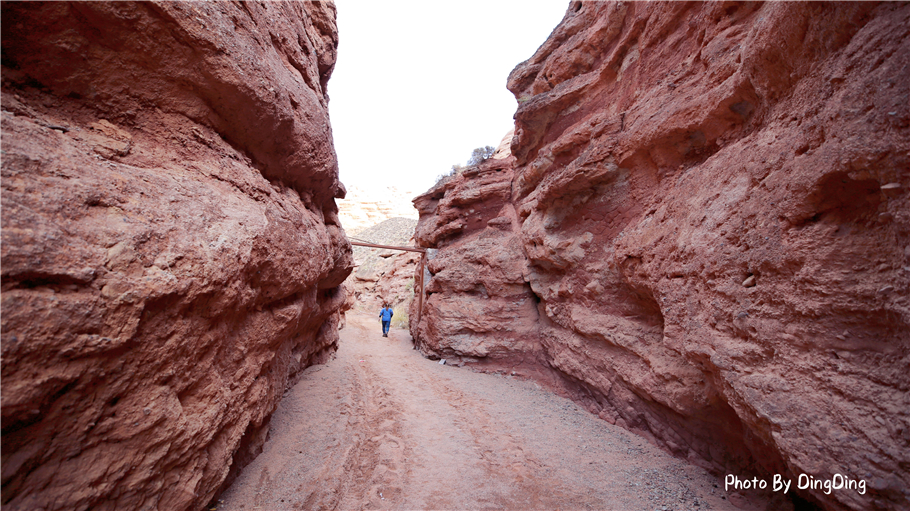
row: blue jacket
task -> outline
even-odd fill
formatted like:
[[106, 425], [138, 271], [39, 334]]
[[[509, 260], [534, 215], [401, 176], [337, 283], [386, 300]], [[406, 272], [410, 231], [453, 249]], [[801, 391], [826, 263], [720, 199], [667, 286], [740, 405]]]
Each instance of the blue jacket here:
[[393, 312], [392, 308], [383, 308], [380, 312], [380, 317], [382, 321], [390, 321], [394, 313]]

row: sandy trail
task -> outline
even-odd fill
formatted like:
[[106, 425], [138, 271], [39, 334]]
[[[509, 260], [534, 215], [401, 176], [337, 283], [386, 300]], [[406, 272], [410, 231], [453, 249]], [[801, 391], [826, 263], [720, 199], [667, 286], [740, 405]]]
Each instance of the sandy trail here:
[[597, 418], [570, 402], [540, 388], [536, 383], [447, 366], [425, 359], [413, 350], [408, 332], [394, 329], [388, 338], [382, 338], [378, 320], [350, 313], [335, 360], [307, 369], [300, 383], [288, 392], [273, 416], [270, 437], [261, 454], [221, 497], [218, 509], [239, 510], [392, 508], [396, 509], [559, 508], [584, 509], [734, 509], [722, 496], [722, 483], [703, 470], [668, 455], [637, 436]]

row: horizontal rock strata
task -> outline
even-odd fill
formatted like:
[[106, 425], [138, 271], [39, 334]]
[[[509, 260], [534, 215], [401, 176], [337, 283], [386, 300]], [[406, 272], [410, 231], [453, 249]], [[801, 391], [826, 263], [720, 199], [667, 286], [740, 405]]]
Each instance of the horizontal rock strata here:
[[[537, 326], [537, 298], [526, 281], [529, 268], [518, 232], [520, 225], [511, 197], [514, 158], [490, 159], [457, 175], [441, 181], [432, 189], [413, 201], [421, 216], [414, 237], [420, 247], [445, 247], [438, 251], [430, 251], [427, 264], [426, 297], [422, 318], [419, 324], [411, 323], [411, 332], [423, 351], [457, 364], [463, 362], [495, 365], [501, 362], [525, 372], [534, 371], [544, 362]], [[417, 318], [416, 301], [411, 306], [410, 317]]]
[[416, 194], [406, 191], [401, 191], [392, 186], [380, 188], [362, 189], [355, 186], [349, 189], [344, 199], [338, 201], [339, 215], [342, 225], [348, 234], [354, 236], [359, 236], [371, 228], [385, 221], [397, 218], [406, 218], [416, 222], [418, 215], [411, 202], [411, 198]]
[[903, 509], [910, 506], [910, 372], [910, 157], [910, 37], [910, 7], [902, 3], [843, 3], [651, 3], [575, 2], [545, 44], [511, 73], [508, 84], [518, 101], [512, 163], [495, 179], [483, 165], [433, 189], [414, 201], [421, 213], [417, 242], [440, 250], [431, 263], [424, 320], [410, 328], [422, 349], [432, 355], [493, 360], [504, 368], [537, 360], [595, 414], [642, 434], [675, 454], [722, 473], [830, 479], [837, 473], [866, 481], [869, 491], [809, 489], [795, 491], [828, 509]]
[[331, 355], [337, 343], [338, 310], [345, 299], [340, 285], [352, 268], [351, 250], [338, 221], [334, 198], [342, 196], [327, 110], [326, 85], [334, 65], [337, 40], [334, 5], [327, 3], [211, 3], [3, 2], [2, 173], [2, 500], [5, 509], [203, 509], [229, 477], [262, 447], [272, 410], [300, 370]]
[[[344, 283], [354, 304], [378, 311], [383, 303], [392, 304], [399, 318], [405, 317], [401, 313], [407, 313], [407, 307], [400, 307], [404, 303], [409, 303], [414, 293], [414, 273], [420, 258], [420, 253], [358, 246], [353, 246], [355, 269]], [[394, 217], [362, 230], [351, 240], [375, 244], [402, 247], [414, 247], [413, 235], [417, 220], [403, 217]]]

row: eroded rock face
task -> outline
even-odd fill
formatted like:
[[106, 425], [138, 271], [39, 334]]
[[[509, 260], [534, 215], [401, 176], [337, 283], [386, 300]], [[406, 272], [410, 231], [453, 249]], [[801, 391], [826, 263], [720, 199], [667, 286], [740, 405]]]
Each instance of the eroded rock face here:
[[[537, 367], [541, 349], [537, 330], [537, 301], [526, 280], [529, 269], [518, 232], [520, 224], [511, 200], [514, 158], [508, 155], [504, 158], [490, 159], [476, 167], [470, 167], [460, 174], [443, 180], [413, 202], [421, 215], [415, 237], [419, 246], [441, 248], [438, 252], [430, 252], [427, 265], [426, 298], [421, 322], [411, 322], [412, 335], [424, 354], [446, 359], [451, 363], [467, 362], [494, 365], [503, 361], [514, 369], [521, 364], [524, 371]], [[409, 314], [412, 319], [417, 317], [416, 300]]]
[[202, 509], [224, 481], [262, 447], [268, 428], [268, 417], [300, 370], [331, 355], [337, 342], [338, 310], [345, 299], [340, 285], [352, 268], [351, 249], [339, 225], [333, 197], [342, 196], [327, 111], [326, 84], [334, 64], [337, 41], [334, 5], [325, 3], [3, 3], [2, 320], [2, 502], [5, 509]]
[[[905, 4], [841, 3], [703, 4], [575, 3], [544, 45], [509, 75], [509, 87], [519, 101], [513, 142], [514, 178], [500, 186], [511, 191], [471, 204], [460, 197], [483, 187], [477, 175], [429, 192], [416, 201], [422, 216], [417, 238], [425, 247], [439, 247], [424, 322], [411, 328], [419, 342], [433, 352], [456, 351], [470, 357], [491, 356], [497, 343], [484, 335], [461, 339], [456, 328], [467, 320], [433, 304], [470, 300], [478, 316], [489, 299], [469, 287], [497, 288], [482, 276], [513, 286], [519, 267], [539, 304], [530, 311], [513, 310], [515, 318], [487, 316], [485, 331], [515, 325], [528, 334], [509, 346], [543, 360], [593, 413], [644, 435], [678, 455], [720, 472], [829, 479], [836, 473], [867, 481], [869, 491], [796, 490], [829, 509], [900, 509], [908, 507], [910, 440], [910, 194], [910, 72], [910, 8]], [[515, 209], [511, 234], [493, 225], [471, 227], [472, 211]], [[485, 236], [502, 239], [471, 256]]]
[[[344, 283], [350, 297], [352, 307], [364, 308], [373, 314], [373, 310], [378, 311], [386, 302], [393, 307], [397, 319], [393, 323], [397, 326], [400, 320], [406, 320], [409, 302], [414, 295], [415, 271], [420, 258], [420, 253], [358, 246], [353, 246], [355, 269]], [[403, 217], [394, 217], [362, 230], [353, 238], [357, 241], [388, 246], [405, 247], [414, 247], [413, 235], [417, 220]]]

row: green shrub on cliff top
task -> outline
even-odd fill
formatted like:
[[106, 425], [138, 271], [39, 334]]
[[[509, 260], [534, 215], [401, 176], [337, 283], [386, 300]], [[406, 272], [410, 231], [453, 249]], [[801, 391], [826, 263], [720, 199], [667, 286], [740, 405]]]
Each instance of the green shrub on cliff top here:
[[495, 148], [491, 146], [484, 146], [486, 147], [475, 148], [472, 152], [471, 156], [467, 162], [468, 166], [478, 165], [480, 163], [491, 157], [495, 151]]
[[458, 164], [453, 165], [448, 173], [441, 174], [437, 176], [436, 185], [444, 181], [453, 176], [461, 174], [466, 167], [477, 165], [490, 158], [495, 153], [495, 148], [491, 146], [475, 148], [472, 152], [471, 156], [468, 160], [466, 166]]

